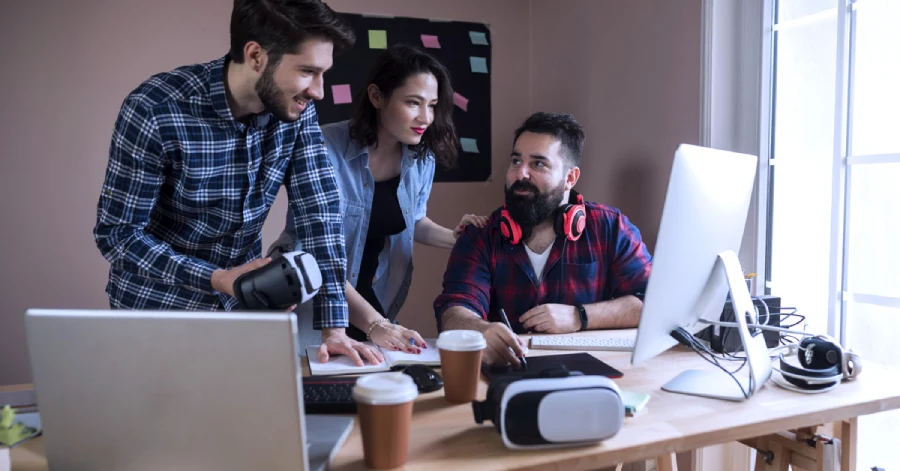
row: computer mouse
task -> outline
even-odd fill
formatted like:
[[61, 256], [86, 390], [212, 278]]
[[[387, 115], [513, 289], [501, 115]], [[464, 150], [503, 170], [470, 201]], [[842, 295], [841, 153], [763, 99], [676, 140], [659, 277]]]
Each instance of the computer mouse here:
[[443, 382], [442, 378], [435, 370], [428, 366], [423, 364], [415, 364], [407, 366], [403, 369], [403, 373], [411, 376], [414, 382], [417, 386], [419, 392], [424, 393], [436, 391], [443, 387]]

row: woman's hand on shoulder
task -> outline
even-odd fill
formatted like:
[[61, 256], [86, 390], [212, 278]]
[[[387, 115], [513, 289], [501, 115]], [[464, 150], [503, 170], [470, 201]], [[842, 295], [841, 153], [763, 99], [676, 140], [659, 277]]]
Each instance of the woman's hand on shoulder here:
[[458, 226], [453, 230], [454, 238], [458, 238], [461, 233], [464, 229], [466, 225], [472, 224], [482, 229], [487, 223], [488, 217], [484, 216], [480, 216], [472, 214], [465, 214], [462, 218]]

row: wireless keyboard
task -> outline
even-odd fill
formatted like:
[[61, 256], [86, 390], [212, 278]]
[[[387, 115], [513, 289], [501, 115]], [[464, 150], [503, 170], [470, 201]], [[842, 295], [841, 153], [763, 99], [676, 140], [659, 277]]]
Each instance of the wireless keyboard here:
[[634, 348], [634, 337], [599, 337], [577, 336], [543, 335], [541, 336], [535, 336], [531, 338], [531, 348], [536, 349], [567, 350], [592, 351], [632, 351]]
[[351, 393], [357, 377], [338, 377], [310, 378], [303, 378], [303, 397], [306, 414], [356, 414], [356, 404]]

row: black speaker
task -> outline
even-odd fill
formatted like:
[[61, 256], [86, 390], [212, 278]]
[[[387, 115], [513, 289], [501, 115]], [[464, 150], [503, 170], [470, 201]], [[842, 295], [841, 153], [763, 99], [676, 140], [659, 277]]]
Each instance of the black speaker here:
[[[711, 326], [694, 335], [699, 339], [708, 341], [713, 350], [720, 353], [731, 353], [743, 350], [741, 338], [737, 328], [731, 327]], [[776, 296], [762, 296], [753, 299], [754, 306], [759, 310], [759, 322], [766, 322], [769, 326], [780, 327], [781, 298]], [[725, 304], [720, 318], [721, 322], [736, 322], [732, 303], [729, 297]], [[779, 346], [780, 332], [765, 330], [763, 336], [768, 348], [773, 348]], [[769, 315], [768, 322], [765, 317], [766, 307], [768, 307]]]

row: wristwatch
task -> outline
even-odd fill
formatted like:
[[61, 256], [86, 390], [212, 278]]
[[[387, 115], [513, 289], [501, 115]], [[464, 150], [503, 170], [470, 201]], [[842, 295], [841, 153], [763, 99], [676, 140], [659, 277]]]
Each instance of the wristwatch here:
[[581, 326], [579, 330], [582, 331], [586, 330], [588, 325], [588, 318], [586, 310], [582, 304], [576, 302], [575, 306], [578, 311], [581, 322]]

